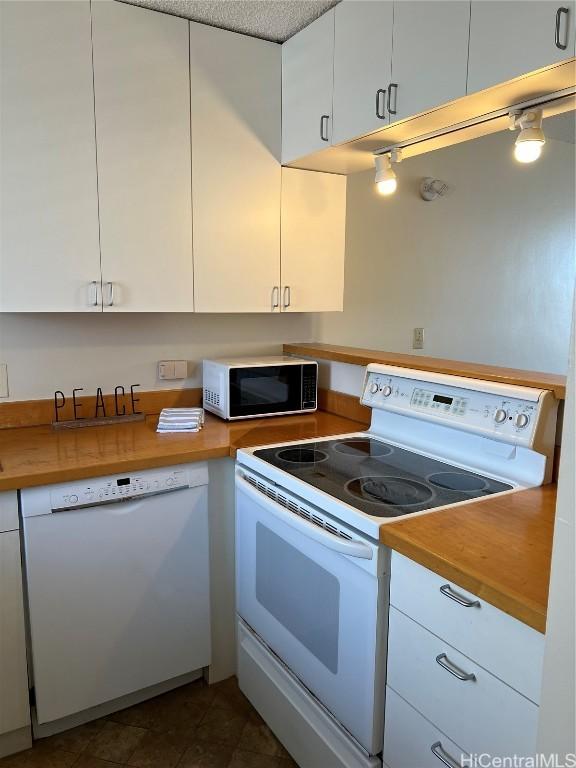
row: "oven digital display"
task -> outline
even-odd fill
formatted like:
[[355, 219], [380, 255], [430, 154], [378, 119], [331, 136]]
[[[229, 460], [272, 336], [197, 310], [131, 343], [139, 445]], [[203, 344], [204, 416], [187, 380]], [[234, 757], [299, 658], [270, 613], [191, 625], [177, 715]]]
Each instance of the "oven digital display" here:
[[122, 486], [129, 485], [130, 483], [130, 478], [124, 478], [120, 479], [117, 479], [117, 484], [118, 486]]
[[436, 393], [433, 397], [433, 401], [439, 403], [445, 404], [448, 405], [452, 405], [453, 402], [453, 398], [437, 394]]

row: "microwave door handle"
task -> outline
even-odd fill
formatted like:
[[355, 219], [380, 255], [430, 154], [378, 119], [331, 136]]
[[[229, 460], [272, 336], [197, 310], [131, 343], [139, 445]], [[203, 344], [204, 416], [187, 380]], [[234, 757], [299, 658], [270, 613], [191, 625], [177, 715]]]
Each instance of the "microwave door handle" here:
[[287, 509], [254, 488], [241, 474], [236, 472], [236, 487], [277, 518], [297, 530], [308, 538], [313, 540], [333, 551], [355, 558], [373, 559], [373, 552], [370, 546], [362, 542], [343, 539], [310, 522]]

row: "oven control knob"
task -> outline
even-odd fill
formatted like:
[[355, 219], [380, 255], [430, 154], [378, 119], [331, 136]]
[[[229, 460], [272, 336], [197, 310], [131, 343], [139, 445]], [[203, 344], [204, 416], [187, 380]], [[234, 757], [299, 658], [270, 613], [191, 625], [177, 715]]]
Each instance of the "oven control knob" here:
[[529, 421], [529, 416], [524, 413], [518, 413], [515, 419], [515, 426], [520, 429], [524, 428], [528, 425]]
[[499, 424], [504, 422], [507, 418], [507, 414], [506, 410], [500, 408], [495, 411], [494, 416], [494, 421]]
[[383, 395], [384, 397], [388, 397], [391, 395], [392, 391], [392, 387], [388, 385], [386, 385], [383, 389]]
[[379, 390], [379, 386], [377, 382], [373, 382], [370, 386], [370, 393], [372, 394], [376, 394]]

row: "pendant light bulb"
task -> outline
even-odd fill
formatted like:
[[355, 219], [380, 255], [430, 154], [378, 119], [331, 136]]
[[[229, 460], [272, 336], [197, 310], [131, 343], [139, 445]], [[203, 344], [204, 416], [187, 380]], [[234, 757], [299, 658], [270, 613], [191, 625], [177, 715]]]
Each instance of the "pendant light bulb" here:
[[517, 161], [524, 164], [530, 163], [536, 161], [540, 156], [546, 140], [542, 127], [542, 109], [537, 110], [530, 110], [517, 114], [515, 113], [511, 114], [511, 130], [520, 128], [520, 132], [515, 142], [514, 155]]
[[376, 171], [375, 180], [378, 192], [382, 195], [388, 196], [394, 193], [397, 188], [397, 177], [392, 164], [394, 162], [400, 162], [400, 154], [398, 150], [391, 150], [393, 152], [375, 156], [375, 161]]

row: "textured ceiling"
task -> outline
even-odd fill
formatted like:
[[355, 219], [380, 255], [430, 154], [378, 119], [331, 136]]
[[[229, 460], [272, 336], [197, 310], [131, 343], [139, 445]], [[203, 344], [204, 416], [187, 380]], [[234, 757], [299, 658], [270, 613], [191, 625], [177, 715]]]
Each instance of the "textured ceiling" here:
[[283, 42], [310, 23], [336, 4], [340, 0], [121, 0], [129, 3], [158, 11], [180, 16], [199, 22], [229, 30], [276, 42]]

